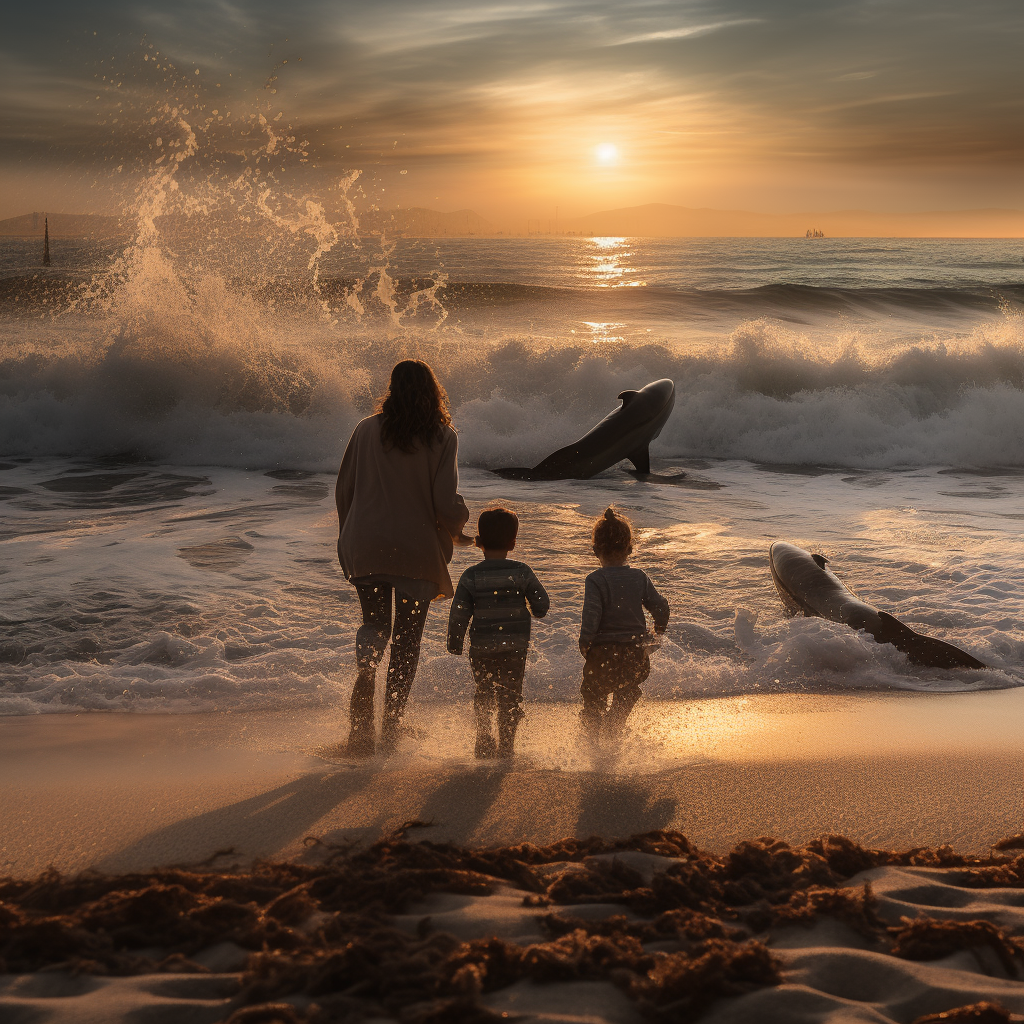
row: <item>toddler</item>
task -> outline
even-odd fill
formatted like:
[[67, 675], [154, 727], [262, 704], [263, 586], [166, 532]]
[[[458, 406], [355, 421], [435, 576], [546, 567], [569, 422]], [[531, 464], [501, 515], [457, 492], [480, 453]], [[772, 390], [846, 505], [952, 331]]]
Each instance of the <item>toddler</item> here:
[[[470, 638], [470, 660], [476, 684], [474, 702], [477, 724], [475, 754], [477, 758], [511, 757], [516, 730], [523, 715], [521, 707], [522, 687], [531, 627], [530, 615], [541, 618], [549, 611], [549, 597], [528, 565], [506, 557], [514, 549], [518, 531], [518, 517], [508, 509], [498, 508], [481, 512], [475, 544], [483, 550], [484, 559], [464, 572], [459, 582], [450, 611], [447, 647], [452, 654], [462, 654], [467, 626]], [[497, 717], [497, 745], [492, 732], [492, 715]]]
[[619, 735], [629, 714], [641, 695], [640, 685], [650, 674], [650, 663], [647, 651], [651, 641], [644, 612], [645, 607], [653, 617], [655, 634], [663, 634], [667, 626], [670, 612], [668, 603], [644, 572], [627, 564], [633, 549], [631, 523], [609, 507], [593, 527], [593, 550], [602, 566], [586, 578], [579, 647], [586, 660], [581, 689], [584, 704], [581, 720], [588, 738], [596, 743], [603, 733], [612, 739]]

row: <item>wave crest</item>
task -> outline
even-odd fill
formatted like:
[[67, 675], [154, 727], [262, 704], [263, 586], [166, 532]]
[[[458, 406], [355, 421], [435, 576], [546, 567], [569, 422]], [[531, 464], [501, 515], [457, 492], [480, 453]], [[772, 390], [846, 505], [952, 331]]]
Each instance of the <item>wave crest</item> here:
[[898, 345], [877, 331], [811, 336], [769, 319], [747, 320], [722, 342], [600, 345], [531, 338], [472, 338], [453, 330], [423, 330], [365, 321], [350, 326], [325, 321], [318, 308], [282, 310], [214, 280], [153, 301], [134, 292], [103, 313], [72, 312], [55, 320], [7, 321], [5, 354], [0, 364], [0, 393], [6, 398], [0, 420], [9, 455], [109, 456], [126, 452], [168, 464], [332, 467], [355, 421], [370, 412], [395, 360], [411, 356], [426, 358], [439, 371], [451, 397], [466, 463], [493, 468], [537, 460], [579, 436], [614, 407], [617, 393], [668, 376], [677, 385], [676, 409], [652, 451], [665, 458], [702, 457], [876, 468], [941, 464], [1018, 466], [1024, 464], [1024, 330], [1017, 314], [924, 343]]

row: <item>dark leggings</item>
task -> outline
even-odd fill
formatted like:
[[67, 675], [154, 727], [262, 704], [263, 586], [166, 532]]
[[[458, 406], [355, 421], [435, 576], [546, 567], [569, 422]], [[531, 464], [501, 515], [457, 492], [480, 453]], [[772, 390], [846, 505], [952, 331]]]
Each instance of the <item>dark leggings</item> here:
[[527, 654], [526, 650], [519, 652], [502, 652], [481, 655], [469, 654], [476, 685], [474, 704], [477, 719], [478, 733], [490, 734], [492, 712], [497, 714], [499, 745], [503, 748], [511, 748], [518, 723], [524, 717], [521, 705]]
[[353, 728], [373, 731], [375, 682], [375, 669], [382, 659], [389, 640], [391, 644], [386, 680], [382, 726], [382, 737], [393, 739], [408, 699], [419, 658], [421, 640], [429, 601], [418, 601], [400, 592], [395, 591], [394, 625], [392, 630], [392, 586], [381, 583], [355, 584], [362, 608], [363, 622], [356, 634], [357, 679], [351, 696], [350, 713]]
[[648, 654], [641, 644], [593, 643], [587, 651], [581, 688], [583, 707], [581, 720], [588, 735], [596, 739], [603, 733], [613, 738], [620, 733], [631, 711], [641, 696], [640, 684], [648, 678], [651, 669]]

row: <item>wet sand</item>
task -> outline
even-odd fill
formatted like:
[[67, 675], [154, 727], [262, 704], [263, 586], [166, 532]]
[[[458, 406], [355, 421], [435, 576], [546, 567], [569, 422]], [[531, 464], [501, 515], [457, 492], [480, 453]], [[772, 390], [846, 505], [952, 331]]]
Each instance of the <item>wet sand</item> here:
[[230, 862], [245, 863], [256, 857], [308, 858], [304, 838], [371, 841], [411, 819], [433, 822], [418, 836], [479, 846], [553, 842], [566, 836], [623, 836], [659, 828], [677, 829], [702, 848], [722, 852], [741, 840], [765, 835], [799, 844], [823, 834], [842, 834], [868, 847], [901, 848], [949, 843], [962, 852], [980, 851], [1024, 825], [1024, 690], [948, 695], [765, 696], [640, 705], [631, 735], [618, 753], [589, 758], [576, 740], [576, 709], [569, 705], [532, 705], [521, 733], [521, 755], [508, 766], [471, 759], [471, 708], [420, 704], [407, 719], [422, 735], [389, 761], [354, 762], [319, 756], [317, 750], [340, 737], [342, 711], [232, 715], [161, 716], [85, 714], [0, 719], [0, 873], [29, 877], [51, 865], [65, 873], [92, 867], [114, 872], [199, 861], [230, 847]]

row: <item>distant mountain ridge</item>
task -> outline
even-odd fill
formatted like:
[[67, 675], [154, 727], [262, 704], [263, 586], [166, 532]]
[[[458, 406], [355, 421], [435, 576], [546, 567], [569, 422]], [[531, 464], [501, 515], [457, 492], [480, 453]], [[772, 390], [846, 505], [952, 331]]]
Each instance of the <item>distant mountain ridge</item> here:
[[[814, 230], [828, 237], [907, 237], [1024, 238], [1024, 211], [1001, 208], [907, 213], [879, 213], [862, 210], [769, 214], [748, 211], [682, 207], [668, 204], [647, 204], [641, 206], [613, 209], [559, 222], [557, 234], [608, 236], [688, 237], [803, 237]], [[366, 211], [359, 216], [359, 234], [417, 237], [451, 237], [511, 235], [522, 233], [492, 222], [470, 209], [444, 212], [418, 207]], [[44, 217], [48, 217], [51, 237], [129, 237], [135, 225], [125, 228], [119, 218], [92, 214], [32, 213], [0, 221], [0, 237], [43, 236]], [[157, 218], [160, 228], [172, 234], [186, 226], [177, 218]], [[238, 226], [241, 234], [257, 229]]]
[[89, 214], [43, 213], [34, 212], [0, 221], [0, 236], [9, 237], [18, 236], [22, 237], [43, 236], [45, 221], [49, 221], [49, 231], [52, 236], [75, 237], [107, 237], [125, 234], [120, 225], [119, 218]]
[[[446, 213], [425, 208], [412, 208], [366, 211], [359, 216], [359, 234], [407, 235], [415, 237], [491, 235], [497, 233], [494, 225], [472, 210], [466, 209]], [[0, 237], [41, 237], [44, 232], [44, 222], [48, 218], [50, 234], [55, 237], [106, 237], [130, 235], [135, 228], [134, 224], [124, 228], [119, 218], [99, 215], [34, 212], [0, 221]], [[180, 215], [159, 216], [156, 221], [158, 228], [170, 234], [193, 231], [196, 226]], [[204, 218], [203, 225], [224, 221], [220, 226], [234, 227], [239, 235], [258, 231], [256, 226], [232, 223], [232, 215], [226, 211], [221, 217]]]
[[674, 237], [804, 237], [807, 231], [819, 230], [827, 237], [1024, 237], [1024, 211], [1008, 209], [989, 209], [888, 214], [857, 210], [784, 214], [766, 214], [747, 211], [681, 207], [667, 204], [649, 204], [641, 206], [605, 211], [563, 222], [565, 232], [601, 235], [626, 235]]
[[424, 237], [445, 236], [492, 235], [496, 233], [496, 227], [474, 211], [466, 209], [445, 213], [425, 208], [413, 207], [405, 209], [395, 209], [365, 212], [359, 215], [359, 233], [376, 234], [385, 233]]

